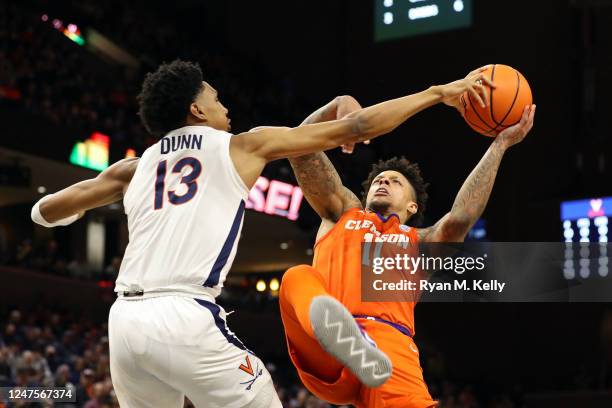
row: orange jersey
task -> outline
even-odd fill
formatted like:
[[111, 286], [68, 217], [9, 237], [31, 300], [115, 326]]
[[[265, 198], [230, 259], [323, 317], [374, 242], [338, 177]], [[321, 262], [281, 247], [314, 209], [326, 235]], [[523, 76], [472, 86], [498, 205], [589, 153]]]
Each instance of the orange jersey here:
[[398, 217], [393, 215], [385, 219], [380, 215], [357, 208], [353, 208], [345, 212], [330, 231], [316, 242], [315, 246], [313, 266], [322, 276], [326, 282], [328, 293], [338, 299], [354, 315], [364, 315], [378, 317], [408, 328], [414, 336], [414, 313], [415, 301], [393, 302], [362, 302], [362, 244], [377, 238], [386, 242], [408, 242], [411, 248], [416, 248], [418, 241], [418, 229], [402, 225]]

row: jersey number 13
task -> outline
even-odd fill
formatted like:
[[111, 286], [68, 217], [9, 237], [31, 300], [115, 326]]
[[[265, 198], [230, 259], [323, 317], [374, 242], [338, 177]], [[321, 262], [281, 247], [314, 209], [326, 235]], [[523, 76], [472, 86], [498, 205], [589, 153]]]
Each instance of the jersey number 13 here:
[[[187, 166], [191, 167], [191, 171], [187, 174], [182, 176], [179, 183], [187, 185], [187, 191], [181, 195], [176, 194], [175, 190], [167, 190], [167, 196], [168, 200], [171, 204], [176, 205], [184, 204], [192, 199], [197, 192], [198, 188], [197, 179], [200, 175], [202, 170], [202, 165], [198, 159], [191, 157], [185, 157], [178, 161], [172, 168], [172, 173], [182, 173], [183, 168]], [[158, 210], [163, 208], [167, 169], [167, 160], [159, 161], [157, 169], [157, 174], [155, 184], [154, 210]]]

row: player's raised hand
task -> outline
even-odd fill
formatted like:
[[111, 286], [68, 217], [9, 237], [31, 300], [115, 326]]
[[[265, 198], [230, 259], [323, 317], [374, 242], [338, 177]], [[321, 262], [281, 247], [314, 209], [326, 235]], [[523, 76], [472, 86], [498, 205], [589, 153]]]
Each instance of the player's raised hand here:
[[501, 143], [504, 148], [507, 148], [522, 141], [526, 136], [533, 126], [536, 107], [536, 105], [527, 105], [524, 109], [521, 119], [519, 123], [505, 129], [497, 135], [496, 142]]
[[[362, 108], [357, 100], [351, 96], [347, 95], [341, 97], [338, 103], [337, 112], [337, 119], [343, 118], [349, 114]], [[353, 152], [355, 144], [351, 143], [352, 144], [341, 145], [342, 152], [349, 154]], [[369, 141], [365, 141], [364, 144], [369, 144]]]
[[441, 86], [440, 90], [442, 98], [442, 102], [449, 106], [455, 107], [463, 117], [465, 109], [460, 99], [465, 92], [469, 93], [483, 108], [488, 105], [488, 93], [485, 85], [495, 88], [494, 83], [483, 73], [488, 69], [488, 65], [472, 71], [464, 78]]

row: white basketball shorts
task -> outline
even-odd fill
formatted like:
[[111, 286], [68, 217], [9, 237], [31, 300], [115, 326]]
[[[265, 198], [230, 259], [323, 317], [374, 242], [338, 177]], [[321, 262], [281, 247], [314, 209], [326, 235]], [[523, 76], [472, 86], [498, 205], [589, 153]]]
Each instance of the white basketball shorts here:
[[179, 296], [161, 296], [141, 299], [133, 298], [119, 298], [112, 306], [109, 317], [110, 365], [113, 385], [122, 408], [159, 407], [170, 408], [183, 406], [183, 400], [185, 395], [199, 408], [237, 408], [249, 405], [260, 406], [258, 399], [271, 399], [269, 404], [263, 401], [261, 406], [281, 406], [276, 393], [269, 391], [272, 387], [271, 377], [261, 360], [248, 350], [236, 336], [227, 328], [224, 310], [218, 305], [208, 301]]

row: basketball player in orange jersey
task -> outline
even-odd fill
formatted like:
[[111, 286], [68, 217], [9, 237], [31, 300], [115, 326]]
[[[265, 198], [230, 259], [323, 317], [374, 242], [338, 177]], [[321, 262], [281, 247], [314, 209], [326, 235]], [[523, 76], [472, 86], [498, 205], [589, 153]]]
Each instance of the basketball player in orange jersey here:
[[[483, 211], [490, 195], [498, 168], [505, 151], [511, 146], [522, 141], [533, 125], [535, 105], [526, 106], [519, 123], [502, 131], [495, 139], [481, 160], [462, 186], [450, 211], [431, 227], [418, 229], [404, 225], [421, 217], [427, 200], [426, 186], [417, 164], [402, 157], [376, 163], [363, 186], [366, 193], [363, 202], [344, 186], [337, 172], [323, 152], [290, 159], [298, 181], [308, 201], [321, 218], [314, 254], [313, 266], [302, 265], [291, 268], [284, 275], [280, 290], [280, 306], [290, 356], [305, 386], [318, 397], [334, 404], [353, 404], [358, 407], [385, 408], [421, 408], [437, 406], [427, 389], [419, 362], [418, 349], [412, 338], [415, 332], [414, 317], [415, 302], [361, 302], [361, 246], [366, 234], [402, 234], [413, 244], [420, 242], [461, 242]], [[352, 97], [344, 96], [336, 99], [309, 116], [302, 124], [332, 120], [360, 107]], [[458, 96], [443, 101], [463, 112]]]

